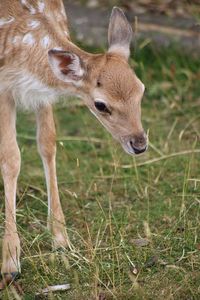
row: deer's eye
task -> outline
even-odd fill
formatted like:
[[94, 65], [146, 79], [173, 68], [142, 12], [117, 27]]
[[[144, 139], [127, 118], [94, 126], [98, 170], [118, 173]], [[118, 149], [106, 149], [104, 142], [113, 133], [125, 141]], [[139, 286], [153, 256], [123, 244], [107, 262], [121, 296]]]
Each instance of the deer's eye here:
[[96, 101], [95, 104], [95, 108], [99, 111], [104, 113], [108, 113], [111, 114], [111, 112], [107, 107], [105, 103], [103, 102]]

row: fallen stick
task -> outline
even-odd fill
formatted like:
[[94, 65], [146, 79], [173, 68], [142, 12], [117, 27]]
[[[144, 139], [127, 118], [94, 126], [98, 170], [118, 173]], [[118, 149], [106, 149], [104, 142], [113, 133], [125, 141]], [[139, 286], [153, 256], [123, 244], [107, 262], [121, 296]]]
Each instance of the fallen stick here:
[[69, 290], [71, 288], [70, 285], [71, 284], [65, 284], [61, 285], [49, 286], [48, 287], [41, 290], [39, 291], [41, 292], [36, 293], [36, 296], [43, 294], [47, 294], [51, 292], [64, 291]]
[[[125, 169], [130, 169], [136, 167], [134, 166], [138, 167], [147, 165], [158, 162], [160, 161], [169, 159], [175, 157], [179, 156], [183, 156], [191, 154], [196, 154], [200, 153], [200, 149], [196, 149], [192, 150], [187, 150], [179, 152], [172, 153], [168, 155], [164, 155], [160, 157], [155, 158], [142, 162], [136, 163], [136, 165], [132, 164], [123, 165], [112, 163], [108, 163], [106, 164], [115, 167]], [[107, 177], [108, 179], [108, 176]]]

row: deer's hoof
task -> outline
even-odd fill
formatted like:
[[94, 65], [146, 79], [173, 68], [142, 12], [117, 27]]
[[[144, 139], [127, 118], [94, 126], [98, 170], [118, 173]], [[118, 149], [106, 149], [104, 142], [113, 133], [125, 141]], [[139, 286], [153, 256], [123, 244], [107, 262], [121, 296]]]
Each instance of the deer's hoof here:
[[12, 272], [10, 273], [6, 273], [0, 274], [0, 279], [9, 278], [13, 279], [11, 280], [16, 280], [20, 278], [21, 274], [20, 272]]
[[20, 273], [18, 272], [12, 272], [10, 273], [6, 273], [0, 274], [0, 280], [1, 278], [0, 285], [0, 290], [6, 289], [4, 288], [9, 285], [13, 282], [20, 278]]

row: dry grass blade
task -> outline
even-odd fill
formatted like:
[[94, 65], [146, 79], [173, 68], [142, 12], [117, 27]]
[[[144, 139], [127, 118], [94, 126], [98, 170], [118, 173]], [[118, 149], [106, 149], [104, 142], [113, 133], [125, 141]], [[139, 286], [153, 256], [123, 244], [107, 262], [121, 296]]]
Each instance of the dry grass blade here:
[[148, 245], [149, 244], [149, 240], [145, 238], [141, 238], [139, 239], [135, 239], [133, 240], [133, 244], [138, 247], [143, 247]]
[[[89, 137], [72, 136], [64, 136], [66, 137], [61, 137], [57, 138], [57, 141], [62, 142], [67, 141], [84, 142], [91, 142], [99, 144], [107, 144], [107, 141], [101, 139]], [[27, 140], [31, 140], [36, 141], [36, 137], [28, 135], [17, 134], [18, 138], [21, 138]]]
[[[187, 150], [179, 152], [177, 152], [167, 155], [163, 155], [163, 156], [151, 159], [150, 160], [139, 163], [136, 164], [137, 167], [143, 166], [151, 164], [164, 160], [179, 156], [182, 156], [192, 154], [196, 154], [200, 153], [200, 149], [195, 149], [193, 150]], [[120, 168], [127, 169], [133, 168], [136, 166], [132, 164], [122, 165], [118, 165], [111, 163], [107, 163], [110, 165]]]

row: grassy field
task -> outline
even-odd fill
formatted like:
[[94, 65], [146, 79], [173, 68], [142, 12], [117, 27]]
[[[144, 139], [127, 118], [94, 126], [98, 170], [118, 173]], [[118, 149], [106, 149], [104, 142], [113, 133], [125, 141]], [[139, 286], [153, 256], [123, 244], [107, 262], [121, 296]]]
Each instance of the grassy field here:
[[[47, 206], [47, 198], [41, 162], [36, 150], [35, 139], [35, 119], [33, 114], [21, 113], [18, 117], [18, 139], [22, 156], [22, 165], [18, 188], [17, 211], [18, 228], [22, 244], [22, 275], [19, 282], [24, 292], [23, 300], [33, 299], [106, 300], [164, 299], [187, 300], [200, 298], [200, 108], [200, 60], [186, 55], [175, 49], [167, 49], [160, 52], [143, 43], [137, 45], [137, 50], [132, 56], [132, 63], [137, 73], [146, 85], [146, 94], [143, 101], [143, 121], [145, 129], [149, 131], [150, 143], [148, 152], [139, 157], [129, 157], [92, 116], [79, 100], [72, 98], [55, 106], [55, 115], [58, 137], [57, 168], [60, 193], [70, 239], [74, 250], [54, 253], [51, 250], [51, 238], [46, 230]], [[70, 282], [72, 288], [68, 291], [35, 298], [35, 294], [43, 287]], [[2, 238], [4, 217], [3, 185], [0, 181], [0, 230]], [[0, 293], [0, 299], [21, 299], [12, 287]]]

